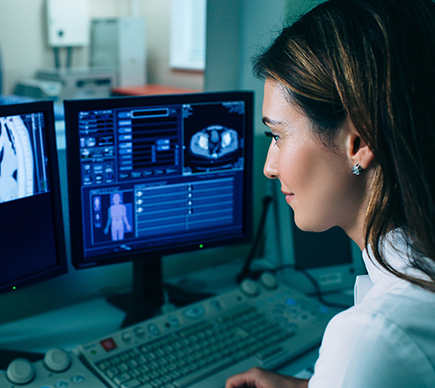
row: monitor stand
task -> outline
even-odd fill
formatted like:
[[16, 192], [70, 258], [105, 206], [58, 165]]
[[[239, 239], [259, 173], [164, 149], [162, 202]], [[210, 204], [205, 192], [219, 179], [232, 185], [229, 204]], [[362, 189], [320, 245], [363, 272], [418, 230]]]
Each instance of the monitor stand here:
[[162, 260], [160, 256], [133, 261], [133, 283], [132, 292], [125, 294], [112, 296], [108, 298], [108, 302], [126, 313], [124, 320], [121, 327], [126, 327], [143, 321], [155, 315], [164, 302], [163, 291], [162, 268]]
[[178, 307], [197, 302], [206, 298], [212, 297], [214, 294], [202, 292], [193, 292], [184, 290], [174, 285], [168, 284], [163, 285], [162, 266], [162, 258], [158, 256], [133, 261], [133, 285], [131, 293], [111, 296], [106, 300], [111, 304], [127, 314], [122, 323], [121, 328], [136, 324], [152, 317], [160, 313], [160, 309], [165, 301], [164, 294], [164, 288], [167, 293], [168, 300]]

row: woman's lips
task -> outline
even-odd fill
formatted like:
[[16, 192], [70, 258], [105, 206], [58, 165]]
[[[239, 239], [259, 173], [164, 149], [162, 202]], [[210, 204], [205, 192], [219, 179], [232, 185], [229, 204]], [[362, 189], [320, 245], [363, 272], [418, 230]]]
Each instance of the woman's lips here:
[[285, 194], [286, 202], [289, 203], [294, 199], [294, 193], [288, 193], [283, 191], [284, 196]]

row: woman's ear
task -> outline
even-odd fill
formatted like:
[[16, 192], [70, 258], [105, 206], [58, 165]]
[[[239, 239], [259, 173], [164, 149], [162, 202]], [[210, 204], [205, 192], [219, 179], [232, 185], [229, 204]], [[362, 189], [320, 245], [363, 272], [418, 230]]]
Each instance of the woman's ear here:
[[348, 118], [346, 125], [348, 127], [347, 148], [347, 155], [349, 159], [352, 164], [352, 166], [358, 164], [365, 170], [368, 168], [375, 158], [375, 156], [368, 143], [362, 139], [352, 122]]

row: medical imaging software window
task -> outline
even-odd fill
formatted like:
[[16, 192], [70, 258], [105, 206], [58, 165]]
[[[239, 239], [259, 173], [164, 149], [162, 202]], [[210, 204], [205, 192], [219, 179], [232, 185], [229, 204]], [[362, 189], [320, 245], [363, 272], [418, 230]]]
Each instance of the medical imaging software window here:
[[242, 203], [244, 163], [245, 107], [243, 101], [201, 103], [148, 107], [121, 108], [95, 111], [83, 111], [79, 113], [82, 207], [89, 210], [83, 217], [85, 256], [89, 257], [124, 250], [166, 245], [194, 238], [196, 234], [209, 230], [210, 236], [240, 232], [242, 227]]
[[31, 114], [0, 117], [0, 203], [31, 196], [49, 191], [46, 161], [45, 147], [43, 131], [45, 127], [43, 113], [33, 113]]

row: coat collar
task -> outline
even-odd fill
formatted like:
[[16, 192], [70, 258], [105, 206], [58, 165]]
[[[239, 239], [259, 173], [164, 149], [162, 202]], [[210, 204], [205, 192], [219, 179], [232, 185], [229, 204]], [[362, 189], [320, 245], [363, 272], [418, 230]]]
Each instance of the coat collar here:
[[[381, 266], [375, 259], [371, 246], [369, 246], [362, 252], [363, 260], [369, 275], [358, 276], [355, 285], [355, 304], [359, 304], [365, 299], [370, 299], [386, 292], [393, 287], [404, 282], [404, 281], [391, 273]], [[381, 251], [386, 261], [395, 269], [401, 272], [405, 272], [414, 276], [422, 277], [422, 273], [410, 267], [409, 259], [411, 256], [411, 252], [405, 240], [402, 229], [396, 229], [386, 234], [381, 241]]]
[[[396, 229], [386, 234], [381, 241], [381, 251], [384, 257], [391, 266], [398, 271], [409, 272], [410, 268], [409, 257], [411, 256], [411, 252], [405, 240], [403, 233], [400, 229]], [[372, 248], [370, 245], [363, 251], [363, 260], [372, 283], [375, 284], [383, 279], [395, 276], [384, 268], [375, 260]]]

